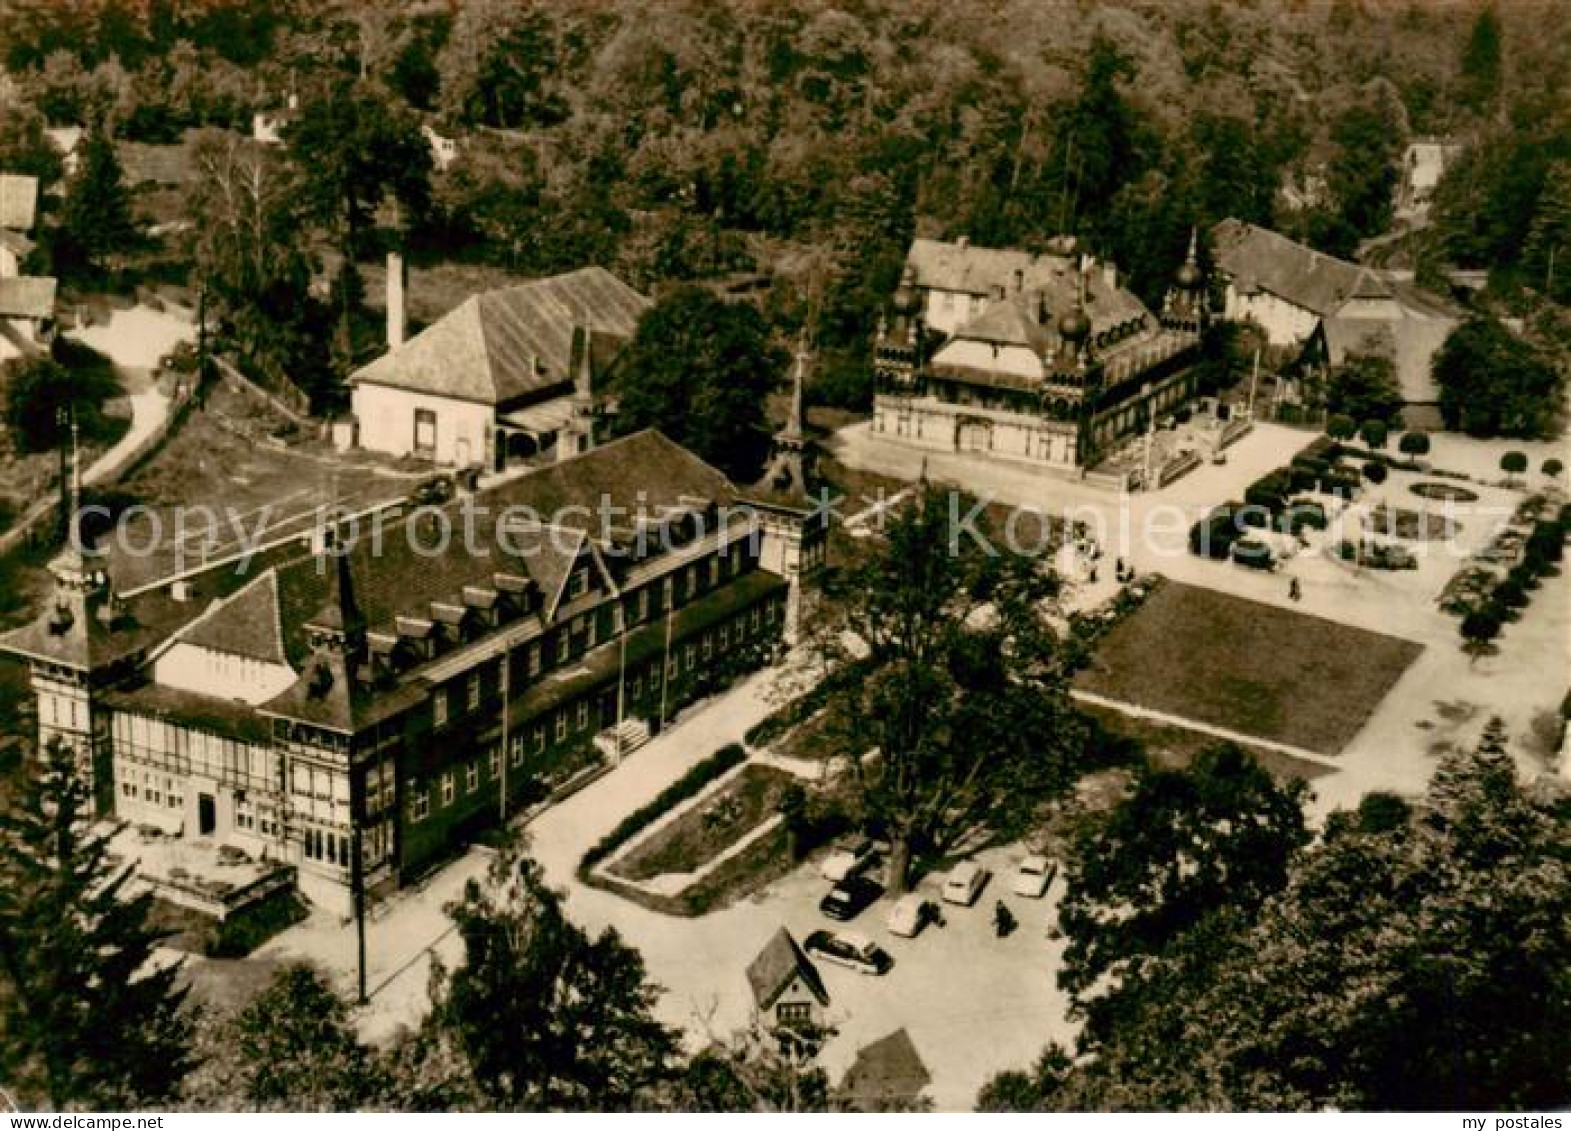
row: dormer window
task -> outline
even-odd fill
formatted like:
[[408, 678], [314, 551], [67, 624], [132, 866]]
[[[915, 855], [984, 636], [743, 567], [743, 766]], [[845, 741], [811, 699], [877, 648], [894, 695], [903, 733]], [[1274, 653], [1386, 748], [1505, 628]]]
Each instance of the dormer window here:
[[569, 582], [568, 596], [569, 600], [575, 600], [583, 596], [589, 591], [590, 577], [589, 567], [585, 566], [574, 571]]

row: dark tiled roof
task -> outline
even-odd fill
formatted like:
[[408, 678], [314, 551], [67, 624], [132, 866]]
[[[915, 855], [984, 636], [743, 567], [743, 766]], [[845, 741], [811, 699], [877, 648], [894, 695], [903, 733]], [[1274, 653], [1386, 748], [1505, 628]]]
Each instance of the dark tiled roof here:
[[1276, 232], [1229, 218], [1218, 223], [1213, 232], [1217, 264], [1240, 291], [1263, 290], [1322, 317], [1330, 315], [1354, 297], [1380, 299], [1391, 298], [1390, 288], [1371, 270], [1319, 252]]
[[195, 620], [179, 634], [179, 639], [190, 644], [272, 664], [287, 664], [280, 627], [277, 572], [269, 569], [226, 601]]
[[591, 266], [565, 274], [474, 295], [402, 346], [356, 371], [351, 381], [378, 384], [490, 404], [504, 404], [572, 381], [573, 328], [585, 324], [591, 331], [590, 358], [602, 372], [634, 332], [649, 301], [603, 268]]
[[[1079, 294], [1080, 274], [1075, 256], [1035, 255], [1021, 250], [988, 248], [927, 239], [916, 239], [908, 252], [907, 264], [914, 269], [919, 287], [986, 296], [1003, 287], [1006, 302], [1023, 304], [1034, 317], [1036, 306], [1045, 301], [1051, 326], [1074, 306]], [[1134, 294], [1110, 279], [1104, 269], [1096, 265], [1085, 273], [1085, 311], [1095, 334], [1150, 313]], [[962, 334], [987, 340], [997, 340], [971, 333], [969, 325]], [[989, 317], [985, 310], [977, 321]]]
[[22, 232], [30, 231], [35, 224], [38, 193], [38, 179], [34, 176], [0, 173], [0, 228], [7, 228]]
[[0, 279], [0, 316], [33, 319], [48, 319], [54, 316], [57, 283], [53, 277], [10, 277]]
[[787, 930], [781, 927], [747, 967], [747, 977], [758, 1007], [766, 1010], [772, 1008], [782, 993], [799, 974], [820, 1005], [828, 1006], [829, 996], [816, 969]]
[[[580, 552], [598, 535], [601, 514], [618, 514], [624, 524], [641, 500], [651, 511], [688, 501], [729, 502], [735, 493], [724, 476], [657, 432], [645, 430], [478, 495], [472, 510], [456, 499], [440, 512], [419, 512], [383, 527], [379, 541], [362, 535], [345, 552], [348, 597], [367, 630], [396, 638], [400, 622], [440, 620], [432, 604], [465, 608], [465, 590], [491, 589], [496, 573], [531, 579], [548, 603], [557, 595]], [[290, 558], [273, 562], [269, 573], [191, 627], [188, 639], [214, 649], [259, 658], [278, 657], [303, 674], [299, 684], [266, 706], [269, 711], [349, 729], [368, 718], [369, 704], [340, 695], [359, 685], [342, 673], [314, 673], [308, 625], [336, 628], [322, 611], [340, 604], [337, 560], [298, 548]], [[756, 599], [755, 587], [745, 577], [714, 596]], [[510, 528], [504, 537], [498, 527], [526, 514], [555, 525]], [[375, 710], [385, 714], [387, 692], [379, 689]], [[465, 537], [466, 512], [472, 533]], [[309, 693], [314, 678], [319, 694]]]
[[853, 1106], [877, 1109], [896, 1104], [911, 1104], [932, 1080], [906, 1029], [902, 1028], [860, 1049], [842, 1081], [841, 1091]]

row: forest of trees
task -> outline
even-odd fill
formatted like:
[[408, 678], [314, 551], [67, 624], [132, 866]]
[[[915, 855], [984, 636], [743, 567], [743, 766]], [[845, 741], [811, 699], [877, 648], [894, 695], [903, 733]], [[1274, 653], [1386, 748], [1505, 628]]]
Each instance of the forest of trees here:
[[[977, 243], [1035, 246], [1065, 230], [1114, 259], [1148, 302], [1161, 296], [1191, 228], [1231, 215], [1279, 227], [1341, 254], [1386, 226], [1401, 140], [1413, 134], [1478, 133], [1472, 160], [1482, 172], [1445, 193], [1444, 216], [1490, 212], [1489, 223], [1443, 225], [1445, 248], [1464, 261], [1502, 261], [1521, 242], [1523, 271], [1548, 275], [1565, 217], [1537, 201], [1563, 197], [1564, 96], [1556, 84], [1568, 38], [1548, 31], [1565, 14], [1532, 2], [1487, 9], [1361, 4], [1004, 5], [982, 21], [939, 1], [780, 5], [488, 0], [392, 7], [356, 0], [328, 4], [101, 0], [79, 5], [30, 4], [16, 20], [4, 61], [25, 113], [56, 124], [98, 121], [120, 138], [171, 142], [193, 126], [247, 130], [253, 110], [278, 110], [292, 94], [305, 106], [296, 142], [307, 150], [270, 221], [357, 256], [378, 251], [373, 203], [384, 191], [400, 198], [399, 235], [417, 255], [484, 259], [525, 275], [602, 262], [643, 288], [758, 269], [778, 279], [765, 313], [783, 342], [814, 309], [820, 397], [853, 404], [865, 397], [867, 337], [912, 233], [970, 236]], [[357, 281], [351, 267], [316, 315], [258, 282], [257, 305], [302, 312], [285, 334], [331, 342], [338, 373], [375, 340], [352, 324]], [[465, 140], [455, 167], [436, 176], [405, 159], [420, 120]], [[21, 124], [0, 128], [0, 161], [46, 163]], [[354, 171], [364, 198], [329, 210], [332, 176]], [[1278, 191], [1285, 179], [1326, 187], [1294, 209]], [[334, 139], [360, 138], [372, 167], [350, 169]], [[287, 353], [270, 361], [295, 371], [312, 359]], [[808, 273], [820, 281], [823, 300], [807, 303]]]

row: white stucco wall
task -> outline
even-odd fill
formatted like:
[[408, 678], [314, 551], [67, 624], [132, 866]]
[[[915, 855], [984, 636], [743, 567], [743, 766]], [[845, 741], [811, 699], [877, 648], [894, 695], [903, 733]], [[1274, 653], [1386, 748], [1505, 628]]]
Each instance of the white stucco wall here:
[[265, 663], [201, 647], [185, 642], [177, 642], [156, 659], [153, 665], [153, 680], [162, 685], [223, 699], [238, 699], [251, 705], [263, 703], [279, 695], [296, 681], [297, 674], [287, 665]]
[[1319, 316], [1313, 312], [1288, 302], [1267, 291], [1257, 291], [1246, 296], [1229, 283], [1225, 295], [1224, 316], [1231, 321], [1253, 320], [1261, 326], [1272, 346], [1288, 346], [1305, 341], [1319, 323]]
[[988, 301], [986, 297], [930, 288], [927, 293], [925, 320], [929, 327], [945, 334], [950, 334], [979, 314]]
[[448, 465], [464, 465], [485, 462], [490, 448], [489, 440], [493, 427], [494, 411], [492, 406], [377, 385], [363, 383], [355, 386], [352, 395], [352, 410], [359, 423], [360, 445], [369, 450], [398, 455], [414, 454], [416, 410], [427, 409], [436, 414], [435, 462]]

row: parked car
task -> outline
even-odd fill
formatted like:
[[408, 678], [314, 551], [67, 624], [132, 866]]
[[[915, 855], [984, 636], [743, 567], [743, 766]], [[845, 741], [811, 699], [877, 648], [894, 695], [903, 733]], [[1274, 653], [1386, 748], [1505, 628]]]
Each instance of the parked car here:
[[820, 874], [831, 882], [838, 883], [861, 872], [871, 861], [875, 853], [875, 844], [870, 838], [854, 838], [843, 841], [832, 849], [820, 864]]
[[881, 895], [883, 890], [879, 885], [867, 878], [853, 875], [838, 883], [824, 896], [819, 905], [820, 911], [829, 918], [845, 921], [855, 918]]
[[870, 975], [883, 975], [892, 968], [893, 960], [889, 954], [865, 936], [851, 932], [837, 933], [820, 930], [809, 935], [804, 948], [808, 955]]
[[1045, 855], [1034, 854], [1025, 858], [1018, 867], [1012, 881], [1011, 888], [1015, 894], [1031, 898], [1040, 898], [1044, 896], [1056, 873], [1056, 867]]
[[973, 861], [963, 861], [951, 870], [942, 888], [942, 899], [947, 902], [968, 906], [975, 902], [991, 875], [990, 871]]
[[1225, 465], [1228, 461], [1226, 449], [1216, 448], [1211, 455], [1211, 463], [1217, 465]]
[[1275, 556], [1270, 546], [1263, 542], [1252, 538], [1246, 538], [1236, 541], [1231, 548], [1231, 558], [1234, 563], [1255, 569], [1268, 570], [1275, 568], [1276, 562]]
[[907, 938], [917, 936], [928, 922], [936, 921], [939, 911], [935, 904], [920, 893], [912, 892], [900, 897], [894, 904], [886, 919], [886, 927], [892, 934]]

